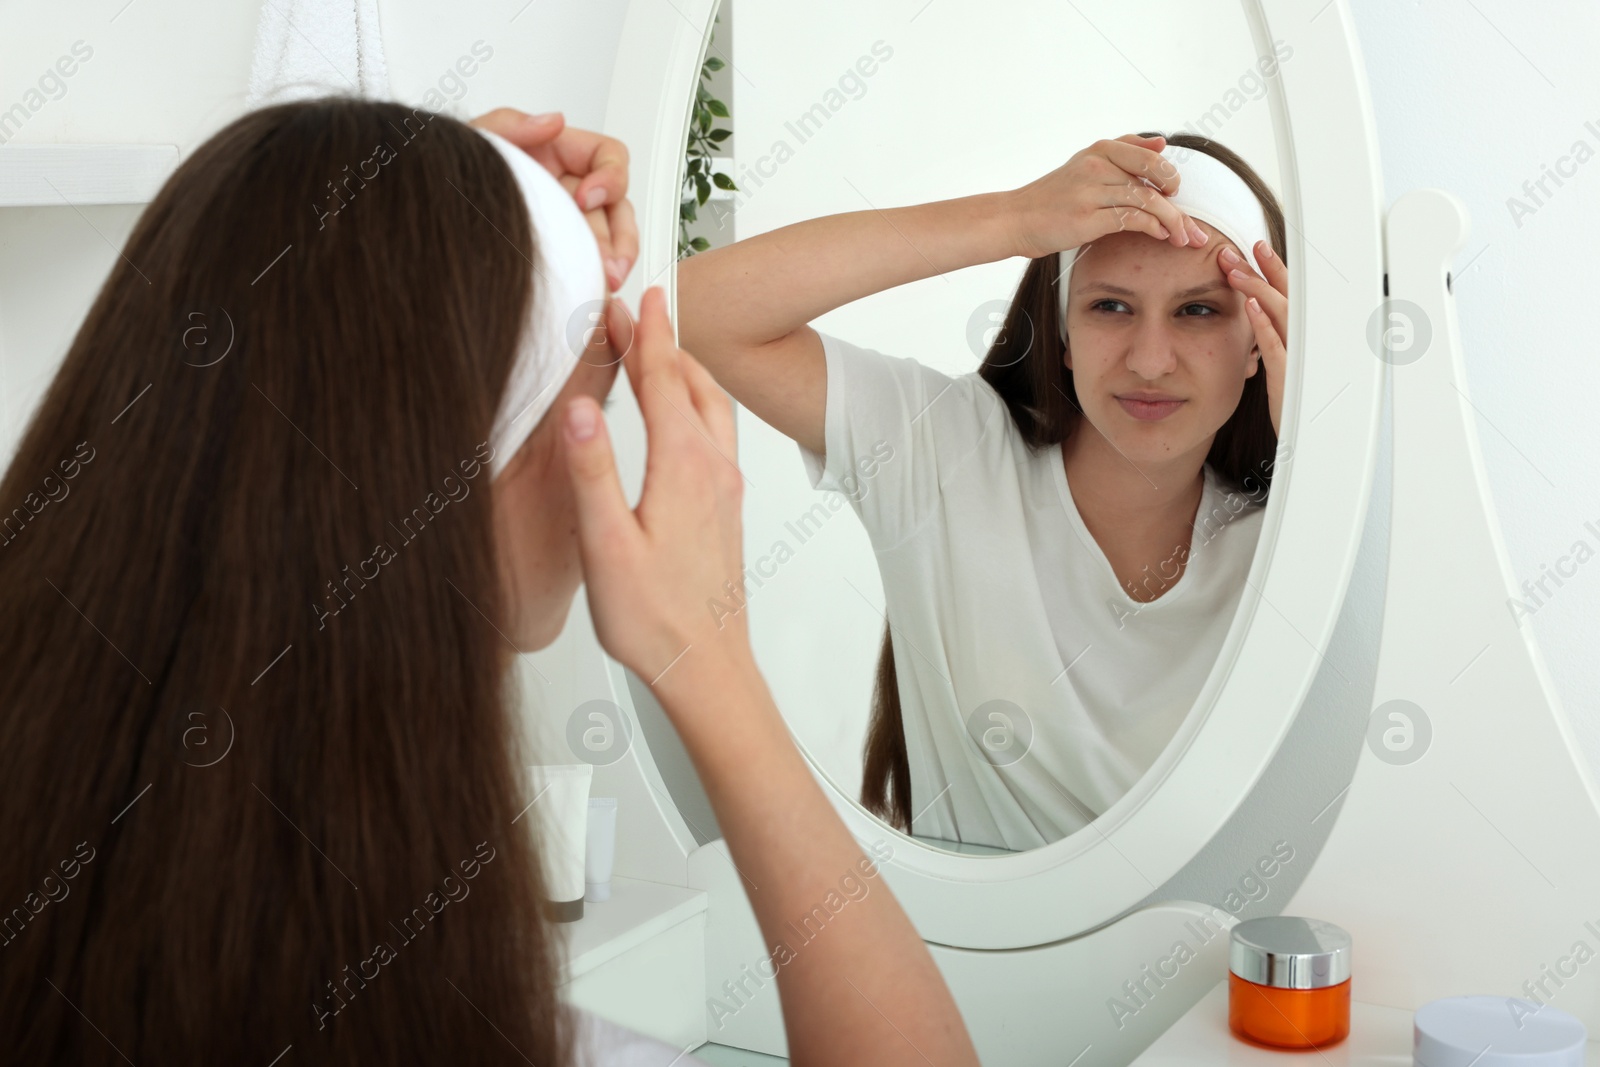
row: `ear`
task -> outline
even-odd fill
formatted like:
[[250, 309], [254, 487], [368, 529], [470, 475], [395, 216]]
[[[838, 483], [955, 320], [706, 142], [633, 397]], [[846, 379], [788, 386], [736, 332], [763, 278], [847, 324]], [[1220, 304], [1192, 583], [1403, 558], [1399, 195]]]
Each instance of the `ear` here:
[[1259, 346], [1252, 348], [1250, 355], [1252, 358], [1250, 368], [1245, 377], [1249, 378], [1254, 376], [1259, 368], [1261, 364]]

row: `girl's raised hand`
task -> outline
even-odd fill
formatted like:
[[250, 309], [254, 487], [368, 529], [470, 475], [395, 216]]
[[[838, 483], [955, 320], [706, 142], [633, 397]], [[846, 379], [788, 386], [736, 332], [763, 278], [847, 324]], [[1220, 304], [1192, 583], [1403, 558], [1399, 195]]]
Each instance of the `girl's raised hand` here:
[[1128, 230], [1143, 232], [1178, 247], [1205, 244], [1208, 237], [1196, 223], [1168, 200], [1180, 186], [1177, 169], [1160, 154], [1166, 138], [1126, 134], [1115, 139], [1100, 139], [1071, 157], [1064, 165], [1011, 193], [1018, 254], [1034, 258], [1080, 246], [1107, 234]]
[[612, 298], [608, 333], [617, 339], [633, 335], [623, 361], [648, 432], [646, 470], [639, 504], [630, 510], [624, 496], [604, 418], [592, 397], [574, 398], [562, 412], [566, 460], [575, 495], [585, 587], [597, 636], [608, 652], [653, 687], [692, 658], [696, 667], [708, 657], [733, 657], [743, 665], [752, 661], [743, 603], [742, 474], [737, 466], [734, 415], [730, 398], [696, 359], [676, 346], [662, 290], [653, 286], [641, 297], [638, 327], [631, 330], [621, 299]]
[[1253, 326], [1262, 367], [1266, 374], [1270, 416], [1275, 433], [1279, 431], [1285, 370], [1288, 311], [1288, 267], [1265, 240], [1256, 242], [1254, 254], [1265, 276], [1255, 271], [1249, 263], [1226, 246], [1218, 255], [1219, 264], [1227, 274], [1230, 285], [1245, 296], [1246, 313]]
[[613, 292], [621, 287], [638, 255], [639, 243], [633, 207], [627, 197], [629, 151], [621, 141], [595, 132], [567, 126], [559, 111], [532, 116], [512, 108], [499, 108], [470, 120], [469, 125], [494, 132], [520, 147], [554, 176], [581, 207], [599, 245], [609, 287]]

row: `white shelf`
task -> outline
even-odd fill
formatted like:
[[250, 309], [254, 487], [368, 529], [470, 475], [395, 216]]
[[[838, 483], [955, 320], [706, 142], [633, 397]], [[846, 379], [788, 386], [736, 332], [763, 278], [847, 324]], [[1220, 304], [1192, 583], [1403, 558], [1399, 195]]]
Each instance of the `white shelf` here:
[[130, 204], [148, 203], [179, 163], [179, 153], [175, 144], [21, 144], [11, 143], [0, 147], [0, 207]]
[[555, 924], [567, 937], [568, 979], [577, 978], [618, 957], [707, 909], [707, 894], [700, 890], [631, 878], [613, 877], [611, 899], [601, 902], [585, 902], [585, 917], [575, 923]]
[[585, 917], [575, 923], [555, 924], [565, 950], [564, 1001], [678, 1049], [698, 1047], [707, 1041], [705, 937], [708, 896], [704, 891], [650, 881], [613, 877], [611, 900], [585, 903]]

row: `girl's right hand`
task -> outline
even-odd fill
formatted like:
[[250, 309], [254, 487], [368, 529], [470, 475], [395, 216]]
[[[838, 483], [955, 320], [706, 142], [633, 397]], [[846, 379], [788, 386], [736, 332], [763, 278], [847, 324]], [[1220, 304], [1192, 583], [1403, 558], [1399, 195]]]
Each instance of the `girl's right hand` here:
[[1140, 231], [1179, 247], [1206, 244], [1207, 234], [1168, 199], [1180, 187], [1177, 169], [1160, 153], [1166, 138], [1127, 134], [1112, 140], [1102, 139], [1073, 155], [1064, 165], [1010, 194], [1014, 208], [1019, 254], [1034, 258], [1080, 246], [1105, 235], [1126, 230]]
[[632, 203], [627, 200], [629, 154], [623, 142], [596, 132], [566, 126], [564, 116], [558, 111], [533, 116], [511, 108], [499, 108], [470, 120], [469, 125], [498, 134], [518, 146], [553, 175], [577, 202], [597, 239], [610, 291], [620, 289], [638, 255], [638, 235]]

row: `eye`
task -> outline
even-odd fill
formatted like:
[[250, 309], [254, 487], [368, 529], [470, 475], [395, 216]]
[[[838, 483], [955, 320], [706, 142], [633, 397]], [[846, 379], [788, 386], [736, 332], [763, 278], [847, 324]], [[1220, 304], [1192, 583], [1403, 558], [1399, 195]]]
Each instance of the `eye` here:
[[[1209, 305], [1198, 303], [1191, 303], [1180, 309], [1180, 316], [1185, 317], [1213, 317], [1221, 313]], [[1096, 301], [1090, 305], [1090, 310], [1101, 311], [1112, 314], [1118, 313], [1118, 309], [1126, 309], [1127, 305], [1122, 301], [1109, 298]]]

